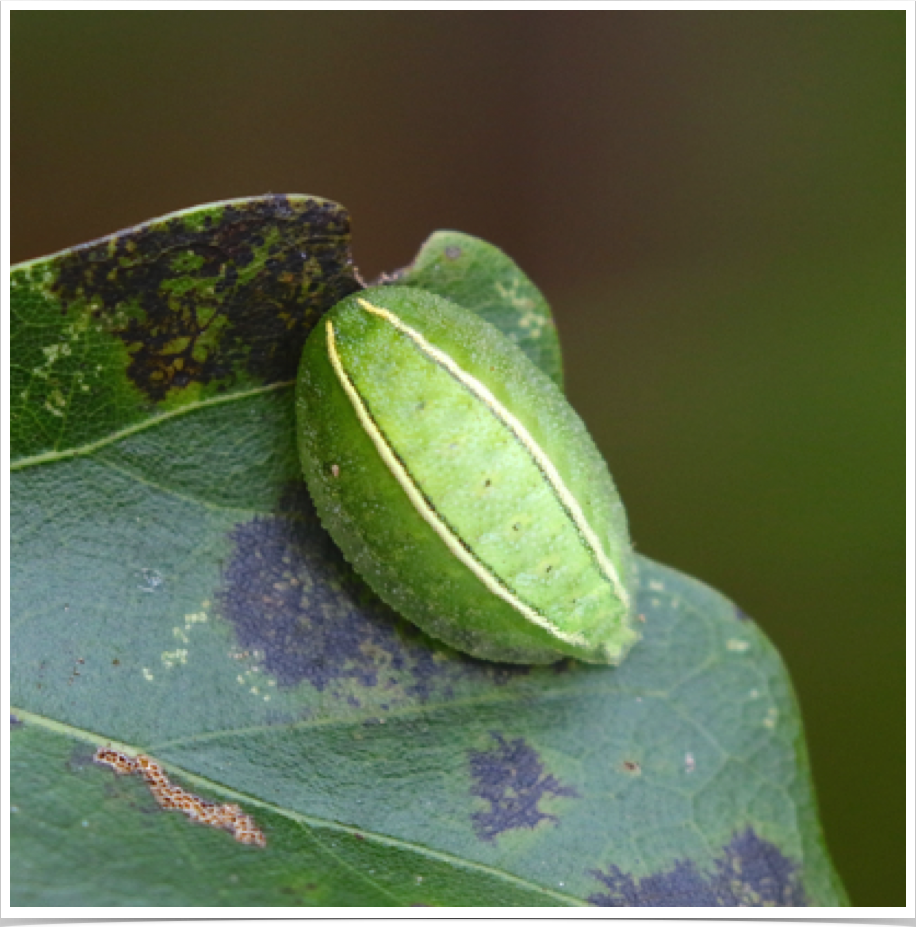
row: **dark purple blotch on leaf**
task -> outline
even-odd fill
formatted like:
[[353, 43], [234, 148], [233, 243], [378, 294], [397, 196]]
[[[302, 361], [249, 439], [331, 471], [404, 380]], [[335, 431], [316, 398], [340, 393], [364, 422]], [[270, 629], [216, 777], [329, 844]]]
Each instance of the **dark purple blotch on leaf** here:
[[541, 810], [539, 802], [548, 797], [578, 797], [575, 790], [562, 784], [556, 777], [546, 772], [537, 751], [521, 738], [508, 741], [500, 734], [492, 733], [496, 745], [495, 749], [470, 752], [470, 766], [473, 783], [471, 791], [474, 796], [484, 799], [490, 806], [488, 810], [475, 812], [472, 816], [474, 830], [481, 840], [492, 841], [499, 835], [514, 829], [533, 829], [542, 821], [558, 821], [556, 816]]
[[790, 860], [774, 844], [759, 837], [750, 827], [736, 835], [722, 850], [722, 854], [708, 870], [702, 870], [693, 860], [679, 861], [666, 871], [637, 878], [612, 865], [605, 871], [592, 870], [590, 874], [601, 882], [606, 890], [589, 896], [588, 901], [597, 906], [638, 907], [686, 907], [695, 906], [718, 907], [807, 906], [808, 902], [799, 878], [797, 864]]
[[[500, 685], [529, 672], [529, 668], [479, 661], [430, 640], [380, 601], [346, 561], [321, 524], [303, 482], [289, 486], [273, 516], [259, 516], [235, 526], [230, 536], [233, 552], [225, 564], [216, 600], [222, 615], [233, 624], [239, 647], [259, 657], [265, 670], [285, 687], [307, 682], [321, 691], [339, 680], [352, 680], [364, 687], [396, 691], [400, 687], [406, 696], [426, 700], [435, 692], [438, 698], [448, 698], [453, 680], [479, 677], [484, 685]], [[352, 692], [343, 696], [354, 708], [359, 704]]]

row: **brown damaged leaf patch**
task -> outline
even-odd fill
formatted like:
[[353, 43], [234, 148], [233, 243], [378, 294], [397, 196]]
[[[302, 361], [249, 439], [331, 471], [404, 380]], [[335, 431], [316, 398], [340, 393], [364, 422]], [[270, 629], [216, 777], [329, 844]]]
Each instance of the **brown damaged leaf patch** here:
[[203, 799], [171, 782], [162, 765], [144, 754], [133, 756], [109, 747], [99, 747], [93, 758], [96, 763], [110, 767], [119, 775], [140, 775], [146, 783], [159, 806], [165, 810], [178, 810], [192, 821], [230, 832], [237, 842], [263, 847], [267, 845], [266, 837], [251, 815], [247, 814], [236, 803], [217, 803]]
[[67, 314], [69, 307], [79, 306], [124, 343], [129, 354], [128, 377], [154, 404], [193, 383], [231, 385], [242, 372], [259, 383], [270, 383], [293, 378], [305, 338], [323, 311], [359, 287], [349, 251], [349, 215], [340, 205], [316, 199], [271, 196], [189, 217], [177, 216], [144, 225], [60, 255], [56, 262], [57, 276], [52, 288]]

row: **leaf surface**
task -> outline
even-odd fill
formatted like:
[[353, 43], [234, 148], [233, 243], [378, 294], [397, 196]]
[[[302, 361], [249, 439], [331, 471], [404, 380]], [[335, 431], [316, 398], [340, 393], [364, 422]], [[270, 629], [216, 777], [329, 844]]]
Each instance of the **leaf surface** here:
[[[820, 839], [797, 708], [782, 663], [759, 629], [716, 591], [643, 557], [637, 559], [644, 638], [619, 669], [575, 663], [530, 669], [475, 661], [428, 639], [388, 610], [352, 572], [318, 523], [300, 477], [294, 439], [292, 378], [305, 335], [323, 310], [359, 285], [349, 257], [346, 213], [336, 205], [303, 196], [232, 202], [182, 213], [73, 251], [14, 268], [12, 696], [13, 905], [536, 906], [833, 905], [846, 903]], [[96, 747], [108, 744], [161, 761], [173, 782], [205, 800], [240, 804], [266, 834], [267, 848], [239, 844], [231, 835], [159, 808], [144, 781], [92, 762]], [[501, 327], [510, 332], [528, 310], [511, 314], [503, 302]]]
[[563, 382], [561, 350], [556, 327], [550, 307], [541, 292], [510, 257], [491, 244], [473, 236], [453, 231], [437, 231], [429, 237], [409, 266], [385, 278], [379, 282], [419, 287], [449, 299], [474, 312], [500, 329], [517, 343], [527, 356], [562, 388]]

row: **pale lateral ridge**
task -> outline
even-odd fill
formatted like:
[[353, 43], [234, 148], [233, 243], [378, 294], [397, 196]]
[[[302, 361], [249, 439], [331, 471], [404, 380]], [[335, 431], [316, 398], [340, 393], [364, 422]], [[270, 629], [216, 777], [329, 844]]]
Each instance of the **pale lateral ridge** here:
[[456, 364], [451, 357], [431, 344], [418, 332], [409, 326], [393, 313], [359, 298], [358, 302], [367, 311], [382, 318], [408, 337], [428, 356], [445, 369], [483, 402], [498, 419], [511, 430], [528, 452], [547, 479], [562, 505], [574, 523], [606, 578], [610, 581], [622, 603], [628, 608], [630, 604], [629, 596], [614, 565], [604, 552], [598, 539], [585, 517], [576, 499], [565, 485], [560, 475], [549, 458], [520, 421], [496, 399], [487, 387]]
[[414, 481], [395, 454], [369, 413], [360, 395], [344, 369], [336, 347], [336, 340], [332, 322], [328, 321], [326, 325], [329, 358], [336, 375], [351, 403], [364, 430], [372, 441], [384, 462], [407, 495], [412, 505], [443, 541], [454, 556], [463, 564], [493, 593], [505, 601], [529, 621], [545, 629], [553, 636], [570, 644], [583, 645], [585, 642], [581, 634], [572, 634], [562, 631], [545, 617], [522, 601], [469, 552], [452, 530], [439, 516], [419, 490]]

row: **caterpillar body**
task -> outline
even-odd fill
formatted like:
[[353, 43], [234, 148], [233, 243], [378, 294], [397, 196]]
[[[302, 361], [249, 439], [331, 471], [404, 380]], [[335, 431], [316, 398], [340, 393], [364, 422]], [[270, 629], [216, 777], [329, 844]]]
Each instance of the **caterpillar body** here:
[[300, 456], [306, 480], [323, 523], [350, 562], [385, 601], [432, 636], [479, 658], [516, 663], [549, 663], [568, 656], [595, 663], [618, 663], [639, 636], [632, 622], [631, 553], [624, 510], [604, 462], [583, 425], [558, 388], [501, 331], [452, 302], [417, 288], [381, 287], [356, 293], [335, 306], [321, 321], [306, 342], [297, 382], [297, 421]]

